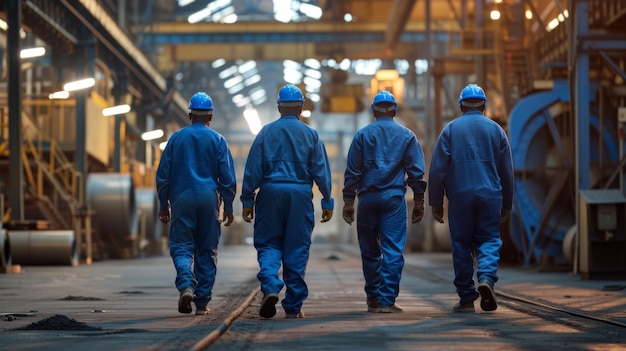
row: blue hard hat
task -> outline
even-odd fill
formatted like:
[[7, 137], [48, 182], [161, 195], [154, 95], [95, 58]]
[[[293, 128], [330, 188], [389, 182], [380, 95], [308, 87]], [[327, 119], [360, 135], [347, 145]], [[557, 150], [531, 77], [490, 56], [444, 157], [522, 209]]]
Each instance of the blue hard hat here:
[[[388, 91], [381, 91], [374, 97], [371, 106], [371, 110], [374, 111], [374, 110], [382, 112], [388, 112], [394, 110], [396, 110], [398, 106], [394, 96]], [[393, 104], [393, 108], [384, 108], [376, 107], [374, 106], [385, 102]]]
[[189, 103], [189, 110], [213, 110], [213, 103], [211, 97], [207, 93], [203, 92], [198, 92], [192, 96]]
[[280, 89], [278, 93], [277, 102], [278, 104], [282, 104], [286, 102], [297, 102], [301, 105], [304, 104], [304, 97], [300, 89], [296, 86], [292, 84], [287, 84]]
[[[487, 104], [487, 99], [483, 89], [476, 84], [469, 84], [461, 91], [459, 101], [459, 106], [463, 105], [469, 107], [478, 107]], [[462, 102], [469, 99], [476, 99], [483, 100], [483, 103], [464, 103]]]

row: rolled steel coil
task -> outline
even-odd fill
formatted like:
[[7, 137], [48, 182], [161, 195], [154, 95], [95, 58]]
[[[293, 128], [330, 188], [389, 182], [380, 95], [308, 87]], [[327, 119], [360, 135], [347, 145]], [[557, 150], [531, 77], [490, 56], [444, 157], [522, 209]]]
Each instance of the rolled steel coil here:
[[119, 247], [125, 247], [129, 240], [134, 238], [137, 234], [136, 202], [134, 184], [131, 175], [127, 174], [113, 173], [91, 173], [87, 179], [86, 190], [86, 194], [87, 202], [95, 214], [93, 222], [96, 235], [105, 242], [112, 240], [116, 241]]
[[142, 220], [144, 224], [145, 235], [145, 239], [151, 242], [156, 242], [161, 239], [162, 233], [160, 222], [158, 218], [158, 199], [155, 190], [150, 188], [137, 188], [135, 193], [136, 199], [136, 205], [137, 209], [141, 210]]
[[0, 232], [0, 267], [4, 268], [11, 265], [12, 263], [11, 250], [9, 238], [7, 233], [5, 229], [1, 229]]
[[8, 234], [11, 244], [11, 250], [12, 260], [14, 264], [29, 265], [69, 265], [74, 266], [78, 264], [78, 251], [76, 245], [76, 240], [74, 231], [70, 230], [10, 230]]

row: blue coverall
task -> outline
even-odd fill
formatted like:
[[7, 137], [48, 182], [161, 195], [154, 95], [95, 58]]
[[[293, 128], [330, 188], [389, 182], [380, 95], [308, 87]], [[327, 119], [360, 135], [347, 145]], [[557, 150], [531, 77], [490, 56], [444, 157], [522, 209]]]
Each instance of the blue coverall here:
[[[254, 244], [257, 251], [260, 270], [257, 276], [260, 282], [262, 292], [266, 294], [278, 294], [286, 284], [285, 296], [281, 303], [287, 316], [299, 313], [304, 300], [308, 297], [308, 290], [304, 279], [305, 269], [308, 261], [311, 236], [314, 225], [314, 215], [312, 185], [314, 180], [323, 196], [321, 203], [323, 209], [333, 210], [334, 202], [331, 196], [331, 175], [325, 147], [317, 132], [302, 122], [294, 115], [283, 115], [277, 120], [264, 126], [253, 142], [246, 162], [241, 199], [244, 208], [255, 208], [254, 235]], [[282, 262], [284, 282], [277, 276]], [[258, 188], [255, 203], [255, 192]]]
[[231, 213], [236, 190], [236, 179], [231, 152], [224, 137], [208, 127], [202, 122], [195, 122], [172, 134], [164, 150], [157, 170], [156, 181], [160, 210], [167, 210], [171, 205], [171, 221], [169, 231], [169, 242], [170, 252], [176, 271], [175, 284], [179, 291], [189, 287], [195, 291], [194, 302], [197, 306], [206, 306], [210, 300], [216, 274], [218, 244], [221, 233], [219, 217], [219, 205], [223, 201], [225, 213]]
[[439, 136], [434, 149], [429, 172], [429, 206], [443, 205], [444, 192], [448, 200], [448, 216], [455, 276], [454, 282], [461, 304], [476, 300], [479, 296], [474, 285], [474, 250], [477, 254], [477, 278], [479, 282], [484, 280], [492, 285], [498, 281], [497, 271], [502, 243], [500, 236], [500, 214], [502, 209], [510, 211], [512, 206], [514, 177], [510, 146], [504, 130], [495, 122], [484, 116], [480, 111], [470, 110], [446, 125]]
[[358, 239], [361, 251], [367, 301], [378, 301], [380, 307], [393, 306], [398, 293], [404, 261], [403, 252], [406, 240], [407, 218], [405, 195], [407, 185], [413, 190], [414, 194], [423, 196], [426, 188], [426, 182], [423, 178], [425, 169], [423, 152], [414, 132], [398, 124], [390, 117], [378, 117], [375, 121], [357, 131], [349, 149], [344, 179], [343, 198], [348, 201], [353, 200], [358, 194], [357, 225]]

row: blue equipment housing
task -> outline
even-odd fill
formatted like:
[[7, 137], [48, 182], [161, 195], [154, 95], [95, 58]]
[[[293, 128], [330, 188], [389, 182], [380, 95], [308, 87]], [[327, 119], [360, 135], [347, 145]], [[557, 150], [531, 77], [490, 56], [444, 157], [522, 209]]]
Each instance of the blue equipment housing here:
[[[518, 250], [524, 254], [524, 264], [528, 265], [532, 261], [538, 262], [541, 258], [550, 257], [558, 262], [563, 260], [563, 240], [568, 230], [576, 224], [576, 194], [577, 188], [574, 182], [575, 163], [576, 163], [574, 121], [569, 112], [569, 89], [566, 80], [556, 80], [551, 91], [545, 91], [533, 94], [521, 99], [511, 112], [509, 122], [509, 135], [515, 172], [515, 192], [510, 231], [511, 238]], [[590, 118], [590, 145], [580, 145], [580, 148], [589, 147], [592, 166], [592, 187], [604, 178], [602, 169], [594, 169], [599, 160], [618, 162], [619, 157], [619, 143], [615, 123], [607, 117], [601, 122], [596, 113], [598, 84], [591, 84], [589, 93], [592, 106]]]

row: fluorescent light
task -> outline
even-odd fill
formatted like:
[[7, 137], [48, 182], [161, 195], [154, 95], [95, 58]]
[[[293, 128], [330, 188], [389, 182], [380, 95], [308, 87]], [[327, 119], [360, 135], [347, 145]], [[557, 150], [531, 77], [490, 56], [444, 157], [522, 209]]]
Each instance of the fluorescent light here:
[[217, 59], [212, 63], [212, 67], [214, 68], [218, 68], [222, 66], [226, 63], [225, 59]]
[[306, 118], [310, 118], [312, 114], [310, 110], [303, 110], [300, 115], [301, 117]]
[[305, 69], [304, 73], [308, 76], [315, 79], [319, 79], [318, 80], [322, 78], [322, 75], [320, 71], [312, 69]]
[[239, 73], [243, 74], [244, 73], [252, 69], [256, 68], [257, 65], [255, 61], [254, 60], [250, 60], [242, 64], [238, 67]]
[[178, 5], [179, 7], [183, 7], [188, 5], [194, 2], [196, 0], [178, 0]]
[[188, 17], [188, 23], [192, 24], [197, 23], [203, 20], [210, 15], [211, 15], [212, 11], [211, 9], [207, 7], [199, 11], [192, 14]]
[[41, 57], [41, 56], [45, 55], [46, 51], [44, 47], [35, 47], [37, 48], [22, 49], [20, 52], [20, 58], [24, 59], [27, 58]]
[[308, 58], [304, 60], [304, 64], [308, 67], [309, 67], [313, 69], [317, 69], [317, 70], [321, 68], [321, 64], [320, 63], [317, 59], [312, 58]]
[[244, 78], [238, 75], [226, 80], [223, 84], [224, 88], [229, 89], [234, 86], [242, 82]]
[[88, 79], [84, 79], [68, 83], [63, 86], [63, 90], [70, 92], [70, 91], [74, 91], [92, 87], [95, 85], [95, 79], [93, 78], [86, 78]]
[[262, 128], [258, 113], [256, 109], [247, 109], [243, 111], [244, 117], [248, 124], [249, 128], [252, 133], [252, 134], [257, 135]]
[[314, 19], [320, 19], [322, 16], [323, 12], [321, 8], [317, 6], [311, 4], [305, 3], [301, 3], [300, 6], [299, 10], [307, 16]]
[[130, 112], [131, 108], [128, 104], [123, 104], [125, 105], [121, 105], [105, 108], [102, 111], [103, 116], [111, 116], [115, 115], [124, 114]]
[[261, 77], [259, 74], [255, 74], [244, 81], [244, 83], [246, 86], [250, 86], [261, 81]]
[[222, 22], [226, 24], [229, 24], [236, 23], [238, 19], [238, 16], [235, 14], [229, 14], [221, 19]]
[[[8, 23], [5, 21], [1, 19], [0, 20], [0, 29], [5, 30], [3, 31], [8, 31]], [[24, 39], [26, 36], [26, 32], [23, 30], [25, 29], [20, 29], [20, 38]]]
[[141, 135], [142, 140], [147, 141], [157, 139], [163, 136], [164, 134], [163, 130], [159, 129], [156, 130], [145, 132]]
[[164, 150], [167, 144], [167, 141], [163, 141], [165, 142], [161, 142], [159, 145], [159, 148], [161, 151]]
[[58, 91], [51, 94], [49, 94], [49, 99], [65, 99], [69, 98], [69, 92], [65, 91]]

